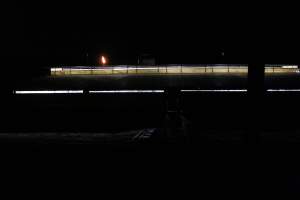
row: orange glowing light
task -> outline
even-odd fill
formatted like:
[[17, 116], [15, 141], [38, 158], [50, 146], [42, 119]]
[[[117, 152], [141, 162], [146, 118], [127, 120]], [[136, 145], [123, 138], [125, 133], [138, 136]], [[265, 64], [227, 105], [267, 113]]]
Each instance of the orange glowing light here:
[[101, 58], [101, 62], [104, 66], [107, 62], [107, 61], [105, 57], [103, 55]]

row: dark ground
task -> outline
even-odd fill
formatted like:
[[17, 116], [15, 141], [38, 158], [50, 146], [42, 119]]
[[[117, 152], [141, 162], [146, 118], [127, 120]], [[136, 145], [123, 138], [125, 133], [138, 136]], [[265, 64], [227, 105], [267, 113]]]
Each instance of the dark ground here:
[[[163, 187], [172, 188], [172, 194], [178, 193], [186, 196], [208, 194], [212, 196], [220, 196], [231, 194], [241, 197], [263, 193], [268, 195], [289, 194], [297, 194], [299, 186], [298, 160], [300, 139], [297, 113], [300, 111], [298, 104], [300, 97], [299, 93], [267, 93], [259, 100], [250, 98], [246, 93], [181, 93], [180, 98], [180, 111], [178, 116], [166, 112], [166, 95], [159, 94], [135, 94], [45, 95], [9, 95], [2, 105], [1, 142], [1, 149], [12, 152], [15, 157], [37, 159], [41, 162], [51, 164], [53, 160], [63, 163], [67, 161], [78, 162], [83, 166], [85, 162], [100, 163], [99, 169], [115, 173], [105, 174], [101, 173], [107, 184], [115, 185], [110, 178], [114, 177], [119, 180], [118, 184], [126, 184], [132, 174], [140, 174], [136, 180], [146, 182], [144, 186], [136, 186], [137, 190], [144, 191], [148, 187], [151, 191], [168, 193]], [[209, 79], [212, 77], [187, 77], [183, 76], [157, 77], [145, 76], [129, 77], [109, 77], [108, 83], [101, 77], [94, 77], [91, 81], [81, 77], [67, 78], [58, 78], [56, 83], [50, 86], [49, 78], [42, 80], [42, 89], [56, 88], [61, 89], [86, 89], [89, 84], [92, 89], [164, 89], [181, 84], [182, 88], [221, 89], [224, 85], [227, 90], [232, 86], [236, 89], [246, 88], [247, 84], [245, 77], [232, 77]], [[297, 76], [291, 77], [276, 76], [267, 78], [266, 87], [282, 88], [288, 85], [291, 88], [298, 88]], [[34, 80], [28, 85], [19, 85], [17, 89], [36, 89], [39, 82]], [[151, 181], [159, 181], [152, 187]], [[156, 88], [149, 88], [152, 83]]]
[[[155, 94], [67, 94], [45, 95], [7, 95], [2, 114], [4, 120], [0, 132], [25, 133], [35, 132], [40, 133], [63, 133], [68, 132], [77, 134], [82, 132], [87, 133], [117, 133], [150, 128], [155, 128], [156, 132], [160, 132], [166, 128], [168, 121], [171, 116], [167, 116], [166, 99], [166, 93], [159, 93]], [[200, 141], [221, 143], [226, 142], [243, 144], [249, 131], [260, 132], [260, 142], [299, 143], [297, 135], [298, 129], [297, 117], [299, 93], [290, 93], [266, 93], [259, 101], [251, 99], [246, 93], [183, 93], [179, 94], [180, 108], [179, 121], [183, 122], [186, 131], [201, 137]], [[119, 76], [80, 76], [36, 78], [27, 80], [16, 85], [14, 89], [21, 90], [87, 89], [94, 90], [145, 89], [162, 89], [167, 90], [171, 88], [190, 89], [247, 89], [247, 78], [243, 75], [219, 75], [191, 76], [187, 75], [159, 76]], [[266, 75], [265, 88], [300, 88], [299, 75]], [[252, 114], [258, 115], [252, 119]], [[282, 130], [285, 134], [281, 135]]]

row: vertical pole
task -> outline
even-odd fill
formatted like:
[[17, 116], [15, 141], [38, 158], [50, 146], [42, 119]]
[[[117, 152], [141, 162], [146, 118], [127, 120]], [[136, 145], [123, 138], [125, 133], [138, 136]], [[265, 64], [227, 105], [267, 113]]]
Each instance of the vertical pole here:
[[260, 126], [263, 125], [262, 122], [264, 118], [263, 117], [264, 101], [263, 97], [265, 92], [264, 84], [265, 74], [265, 65], [260, 63], [252, 63], [248, 65], [248, 104], [249, 104], [248, 108], [250, 108], [248, 111], [248, 115], [247, 120], [249, 128], [248, 132], [247, 139], [248, 144], [256, 144], [259, 142], [259, 138]]
[[180, 89], [178, 88], [167, 88], [165, 91], [166, 96], [165, 97], [166, 121], [165, 128], [166, 136], [170, 139], [179, 139], [179, 141], [181, 141], [185, 142], [185, 139], [187, 139], [187, 137], [185, 129], [183, 125], [182, 117], [181, 112], [180, 93]]
[[248, 92], [250, 96], [255, 98], [260, 97], [264, 94], [265, 90], [264, 85], [264, 77], [265, 65], [263, 64], [257, 64], [251, 63], [253, 64], [249, 64], [248, 69]]

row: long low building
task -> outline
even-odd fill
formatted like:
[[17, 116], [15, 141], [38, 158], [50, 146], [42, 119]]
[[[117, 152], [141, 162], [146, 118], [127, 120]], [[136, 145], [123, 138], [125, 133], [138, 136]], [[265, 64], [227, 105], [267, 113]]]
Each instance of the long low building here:
[[[51, 68], [51, 75], [102, 75], [125, 74], [155, 74], [159, 75], [174, 74], [201, 74], [224, 73], [248, 73], [248, 65], [168, 65], [146, 66], [120, 65], [116, 65], [114, 66], [104, 66], [100, 67], [90, 66], [75, 66], [57, 67]], [[265, 70], [266, 73], [298, 73], [299, 71], [298, 66], [294, 65], [266, 65]]]

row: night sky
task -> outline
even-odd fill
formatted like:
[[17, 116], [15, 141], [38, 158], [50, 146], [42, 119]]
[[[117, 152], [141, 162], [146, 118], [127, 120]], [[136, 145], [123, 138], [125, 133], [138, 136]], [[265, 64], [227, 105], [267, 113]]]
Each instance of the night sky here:
[[[138, 55], [145, 53], [149, 53], [155, 56], [158, 64], [171, 63], [237, 63], [260, 62], [298, 62], [299, 46], [298, 31], [296, 27], [297, 19], [296, 12], [290, 12], [286, 15], [279, 15], [276, 9], [266, 9], [260, 6], [240, 5], [234, 4], [235, 8], [227, 3], [198, 4], [178, 3], [157, 3], [153, 2], [129, 3], [109, 3], [100, 1], [96, 3], [86, 2], [70, 2], [66, 3], [59, 2], [44, 1], [40, 2], [34, 2], [11, 3], [3, 6], [2, 19], [2, 48], [1, 55], [8, 63], [25, 64], [35, 69], [51, 65], [71, 65], [96, 64], [97, 56], [103, 54], [108, 55], [112, 64], [136, 64]], [[88, 60], [86, 54], [90, 54]]]

